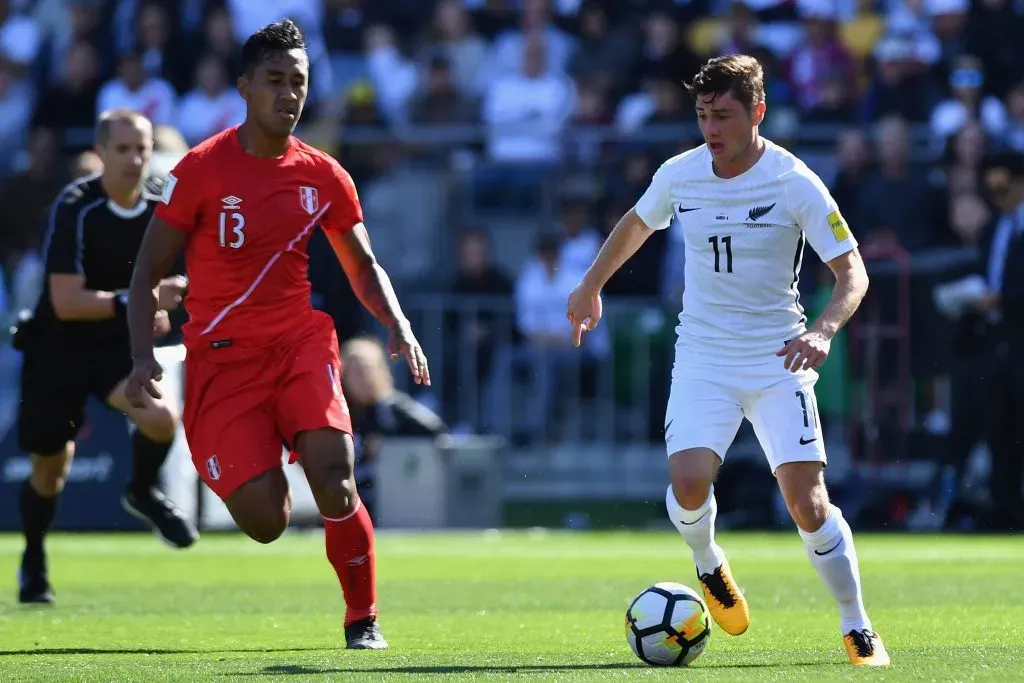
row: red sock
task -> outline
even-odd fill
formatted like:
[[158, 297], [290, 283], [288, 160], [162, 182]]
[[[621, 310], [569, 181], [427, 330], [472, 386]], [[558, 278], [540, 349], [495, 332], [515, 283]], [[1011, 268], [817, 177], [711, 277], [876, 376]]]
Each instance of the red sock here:
[[374, 537], [372, 521], [361, 501], [357, 498], [355, 510], [340, 518], [324, 518], [326, 541], [326, 553], [339, 578], [346, 604], [345, 626], [377, 614], [376, 605]]

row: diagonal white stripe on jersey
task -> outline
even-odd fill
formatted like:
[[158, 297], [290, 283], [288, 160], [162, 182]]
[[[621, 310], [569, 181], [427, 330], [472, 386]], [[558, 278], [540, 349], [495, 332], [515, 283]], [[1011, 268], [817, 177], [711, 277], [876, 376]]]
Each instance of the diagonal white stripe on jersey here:
[[247, 300], [252, 294], [280, 257], [286, 253], [293, 250], [298, 243], [313, 229], [331, 206], [331, 202], [327, 202], [313, 217], [309, 223], [289, 242], [285, 248], [275, 253], [249, 287], [244, 293], [220, 312], [211, 322], [206, 329], [201, 332], [201, 336], [209, 334], [229, 313]]

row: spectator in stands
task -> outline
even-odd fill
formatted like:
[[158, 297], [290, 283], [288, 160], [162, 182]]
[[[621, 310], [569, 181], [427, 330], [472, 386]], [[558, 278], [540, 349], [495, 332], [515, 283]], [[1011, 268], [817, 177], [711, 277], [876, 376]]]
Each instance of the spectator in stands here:
[[568, 72], [578, 82], [583, 80], [604, 91], [616, 91], [626, 86], [635, 56], [637, 47], [631, 37], [628, 25], [611, 26], [605, 9], [598, 0], [586, 0], [580, 5], [578, 21], [581, 36], [568, 65]]
[[476, 34], [467, 10], [459, 0], [442, 0], [436, 6], [432, 23], [425, 32], [418, 53], [418, 58], [423, 70], [427, 72], [437, 56], [444, 58], [450, 66], [453, 81], [467, 95], [477, 97], [482, 94], [486, 85], [483, 77], [489, 57], [489, 47], [485, 40]]
[[147, 75], [142, 54], [135, 50], [122, 55], [119, 62], [117, 78], [109, 81], [100, 88], [96, 106], [96, 116], [103, 112], [118, 109], [128, 109], [142, 113], [155, 124], [174, 124], [177, 99], [177, 95], [172, 86], [164, 79]]
[[361, 337], [350, 340], [343, 345], [341, 350], [344, 393], [350, 409], [354, 434], [356, 458], [355, 477], [361, 500], [372, 517], [374, 512], [374, 483], [376, 476], [376, 461], [383, 440], [389, 437], [440, 436], [448, 431], [441, 418], [411, 397], [395, 388], [384, 347], [375, 338]]
[[366, 55], [370, 74], [377, 96], [378, 106], [387, 119], [393, 122], [404, 122], [406, 118], [406, 106], [418, 83], [418, 74], [415, 64], [404, 57], [396, 35], [390, 27], [385, 25], [375, 25], [367, 30], [367, 48]]
[[571, 337], [565, 333], [564, 303], [579, 280], [577, 274], [570, 274], [559, 267], [561, 241], [556, 235], [545, 233], [538, 237], [534, 254], [524, 265], [515, 284], [515, 313], [517, 326], [526, 339], [509, 361], [502, 359], [496, 363], [496, 381], [493, 389], [500, 419], [511, 415], [510, 399], [511, 371], [515, 366], [523, 369], [529, 374], [530, 386], [525, 408], [525, 432], [511, 435], [518, 442], [557, 440], [561, 437], [561, 399], [578, 387], [584, 367], [607, 354], [609, 346], [608, 334], [593, 337], [583, 346], [583, 354], [574, 355]]
[[422, 90], [411, 103], [409, 117], [412, 123], [423, 125], [470, 124], [478, 120], [479, 104], [460, 92], [450, 64], [445, 57], [438, 55], [432, 59], [427, 70]]
[[179, 94], [189, 90], [193, 73], [192, 62], [184, 48], [184, 44], [173, 35], [167, 10], [163, 3], [153, 0], [148, 0], [138, 6], [136, 17], [136, 49], [142, 57], [143, 68], [148, 76], [162, 79], [170, 83]]
[[560, 231], [560, 246], [557, 267], [563, 275], [580, 280], [593, 262], [602, 244], [601, 238], [593, 225], [590, 213], [591, 198], [578, 193], [567, 193], [561, 200], [559, 225]]
[[550, 74], [559, 76], [565, 73], [574, 49], [573, 39], [555, 25], [552, 19], [551, 0], [523, 0], [520, 25], [518, 29], [505, 31], [495, 38], [490, 60], [490, 78], [494, 79], [521, 73], [524, 62], [530, 60], [531, 43], [540, 43], [543, 52], [535, 52], [542, 60], [537, 68], [540, 75]]
[[5, 180], [0, 190], [0, 213], [3, 223], [0, 233], [0, 264], [8, 274], [11, 310], [33, 309], [41, 290], [43, 265], [40, 253], [51, 203], [67, 181], [58, 164], [59, 145], [55, 131], [45, 128], [35, 128], [30, 135], [28, 168], [23, 172]]
[[179, 103], [176, 114], [176, 126], [190, 145], [194, 145], [217, 133], [243, 122], [246, 114], [246, 102], [239, 97], [236, 89], [229, 83], [224, 64], [218, 56], [208, 53], [200, 59], [196, 67], [195, 80], [195, 88], [186, 93]]
[[887, 117], [877, 124], [876, 154], [879, 161], [879, 168], [871, 173], [865, 182], [857, 210], [864, 221], [862, 229], [866, 240], [894, 240], [905, 249], [913, 251], [935, 246], [939, 241], [941, 235], [934, 226], [944, 224], [942, 195], [929, 176], [909, 160], [909, 132], [906, 122], [898, 117]]
[[814, 0], [798, 3], [806, 36], [806, 42], [797, 48], [791, 59], [790, 76], [804, 121], [825, 122], [849, 122], [855, 113], [853, 106], [857, 100], [857, 88], [855, 78], [853, 58], [840, 40], [837, 31], [838, 12], [832, 0]]
[[985, 93], [985, 74], [983, 65], [977, 57], [965, 55], [958, 58], [953, 62], [948, 81], [951, 96], [939, 103], [931, 113], [930, 124], [932, 133], [940, 143], [957, 132], [970, 121], [979, 121], [986, 135], [996, 138], [1002, 137], [1008, 123], [1006, 110], [999, 98]]
[[380, 21], [383, 11], [376, 2], [364, 2], [364, 0], [326, 0], [324, 7], [323, 34], [330, 61], [335, 90], [344, 91], [354, 81], [369, 77], [369, 71], [364, 52], [366, 44], [366, 31], [368, 27]]
[[64, 134], [70, 130], [78, 130], [83, 132], [79, 140], [61, 140], [64, 151], [74, 152], [89, 148], [92, 143], [92, 130], [96, 116], [96, 106], [100, 84], [100, 69], [96, 48], [87, 41], [73, 43], [66, 52], [59, 79], [44, 90], [36, 105], [33, 120], [34, 125], [49, 127]]
[[66, 9], [61, 14], [50, 35], [41, 57], [45, 65], [45, 83], [52, 83], [61, 79], [70, 53], [77, 44], [84, 42], [92, 46], [98, 69], [97, 73], [106, 72], [114, 67], [113, 53], [108, 24], [103, 23], [101, 15], [103, 0], [68, 0]]
[[932, 77], [926, 60], [921, 54], [912, 35], [894, 33], [883, 37], [876, 46], [875, 53], [876, 66], [869, 93], [864, 103], [866, 117], [870, 122], [891, 114], [898, 115], [912, 123], [926, 122], [939, 98], [937, 86]]
[[[460, 432], [467, 423], [475, 431], [491, 431], [493, 427], [483, 415], [486, 411], [480, 389], [485, 386], [492, 373], [496, 349], [509, 347], [518, 341], [511, 316], [505, 312], [512, 299], [513, 284], [508, 275], [494, 262], [489, 234], [485, 230], [472, 228], [461, 233], [458, 243], [458, 269], [450, 290], [464, 305], [448, 315], [445, 322], [446, 335], [444, 373], [445, 415], [456, 420]], [[459, 368], [472, 368], [470, 376]], [[476, 362], [471, 365], [464, 361], [473, 358]]]
[[939, 62], [943, 67], [948, 67], [965, 54], [968, 42], [966, 31], [970, 6], [970, 0], [928, 0], [924, 3], [930, 18], [931, 28], [939, 44], [940, 55]]
[[989, 292], [978, 304], [992, 325], [991, 367], [985, 402], [991, 411], [992, 425], [989, 441], [992, 458], [991, 489], [992, 507], [985, 526], [991, 530], [1024, 530], [1024, 455], [1021, 448], [1024, 437], [1024, 366], [1019, 362], [1024, 350], [1024, 154], [1006, 153], [995, 158], [989, 166], [986, 177], [988, 191], [1000, 213], [987, 248], [983, 266]]
[[684, 80], [689, 81], [701, 67], [701, 60], [691, 52], [684, 42], [680, 27], [669, 13], [658, 11], [647, 16], [643, 23], [643, 40], [639, 59], [635, 63], [629, 79], [631, 84], [641, 84], [648, 79], [666, 80], [678, 83]]
[[1009, 117], [1005, 139], [1006, 143], [1009, 148], [1024, 154], [1024, 79], [1010, 89], [1006, 97], [1006, 104]]
[[478, 180], [488, 193], [506, 194], [506, 200], [525, 206], [533, 205], [535, 192], [544, 181], [543, 173], [560, 162], [563, 154], [561, 142], [562, 132], [574, 109], [575, 89], [565, 74], [548, 72], [545, 42], [540, 34], [532, 34], [525, 39], [523, 61], [520, 71], [497, 78], [488, 88], [483, 105], [483, 119], [487, 126], [487, 149], [489, 157], [503, 168], [481, 173]]
[[861, 213], [864, 207], [860, 200], [860, 196], [870, 171], [870, 151], [868, 138], [860, 128], [843, 129], [837, 140], [837, 159], [839, 166], [837, 173], [831, 184], [830, 191], [847, 221], [856, 231], [867, 229], [866, 217]]
[[196, 38], [189, 50], [189, 54], [198, 56], [211, 54], [218, 56], [224, 65], [229, 79], [232, 83], [241, 73], [242, 68], [240, 44], [236, 42], [234, 29], [231, 16], [228, 10], [223, 7], [214, 6], [209, 11], [203, 23], [202, 33]]
[[943, 165], [947, 197], [951, 199], [963, 193], [983, 193], [983, 162], [991, 145], [978, 122], [972, 121], [963, 126], [959, 131], [946, 141]]
[[950, 202], [949, 221], [954, 238], [958, 244], [973, 247], [978, 245], [992, 216], [989, 207], [982, 197], [972, 191], [966, 191], [954, 196]]
[[[25, 24], [12, 17], [0, 27], [0, 90], [0, 177], [11, 170], [11, 163], [22, 144], [30, 123], [36, 94], [31, 79], [27, 73], [27, 64], [21, 61], [30, 50], [22, 42], [32, 40], [31, 25]], [[26, 30], [29, 34], [23, 35]]]

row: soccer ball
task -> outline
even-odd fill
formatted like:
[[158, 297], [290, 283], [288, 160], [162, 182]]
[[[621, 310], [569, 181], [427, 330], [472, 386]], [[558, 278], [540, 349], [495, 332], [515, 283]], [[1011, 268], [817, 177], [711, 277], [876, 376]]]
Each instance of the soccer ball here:
[[625, 628], [627, 641], [635, 654], [644, 662], [653, 666], [686, 666], [698, 658], [707, 645], [710, 635], [710, 622], [708, 609], [702, 598], [687, 586], [671, 582], [660, 582], [642, 592], [634, 599], [626, 613]]

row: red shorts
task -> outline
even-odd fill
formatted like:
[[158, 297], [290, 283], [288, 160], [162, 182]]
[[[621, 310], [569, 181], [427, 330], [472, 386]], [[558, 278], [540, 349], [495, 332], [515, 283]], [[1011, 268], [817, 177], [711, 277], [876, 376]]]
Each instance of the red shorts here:
[[293, 343], [274, 348], [256, 357], [219, 363], [204, 355], [187, 357], [185, 375], [184, 429], [194, 464], [202, 479], [222, 500], [243, 484], [270, 469], [282, 466], [284, 445], [294, 449], [296, 436], [303, 431], [330, 428], [352, 434], [351, 420], [340, 382], [341, 365], [336, 334], [331, 318], [317, 313], [318, 319], [309, 333]]

